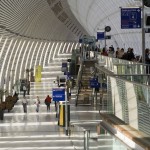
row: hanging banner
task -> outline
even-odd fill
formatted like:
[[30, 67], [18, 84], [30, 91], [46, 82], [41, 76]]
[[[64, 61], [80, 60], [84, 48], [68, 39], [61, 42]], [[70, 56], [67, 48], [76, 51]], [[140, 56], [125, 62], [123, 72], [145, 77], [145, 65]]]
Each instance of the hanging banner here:
[[36, 66], [35, 71], [35, 82], [41, 82], [42, 75], [41, 71], [42, 73], [42, 66], [38, 65], [40, 66]]

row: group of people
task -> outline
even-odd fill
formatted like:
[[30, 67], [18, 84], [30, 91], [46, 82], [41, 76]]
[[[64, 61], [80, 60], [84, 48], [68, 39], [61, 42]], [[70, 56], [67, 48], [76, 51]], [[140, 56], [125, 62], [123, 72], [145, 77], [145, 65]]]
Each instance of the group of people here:
[[116, 51], [115, 51], [113, 46], [109, 47], [109, 48], [108, 52], [104, 47], [101, 53], [101, 55], [112, 57], [119, 58], [119, 59], [123, 59], [131, 61], [135, 61], [136, 59], [133, 48], [128, 48], [127, 52], [126, 53], [122, 47], [120, 50], [119, 46]]
[[[132, 48], [128, 48], [126, 53], [124, 50], [124, 48], [119, 49], [121, 48], [118, 47], [116, 51], [115, 51], [113, 46], [112, 46], [108, 48], [110, 49], [108, 50], [105, 49], [107, 48], [103, 48], [101, 52], [101, 55], [108, 56], [110, 57], [122, 59], [130, 61], [142, 62], [142, 57], [140, 56], [135, 56], [134, 51], [134, 49]], [[145, 51], [145, 62], [146, 64], [150, 64], [150, 50], [147, 48]]]
[[[45, 100], [45, 103], [47, 107], [47, 111], [50, 111], [50, 106], [52, 99], [48, 94]], [[27, 113], [27, 109], [28, 101], [24, 95], [22, 102], [24, 113]], [[41, 103], [39, 97], [38, 95], [34, 103], [35, 104], [35, 108], [36, 112], [39, 112], [40, 104]]]

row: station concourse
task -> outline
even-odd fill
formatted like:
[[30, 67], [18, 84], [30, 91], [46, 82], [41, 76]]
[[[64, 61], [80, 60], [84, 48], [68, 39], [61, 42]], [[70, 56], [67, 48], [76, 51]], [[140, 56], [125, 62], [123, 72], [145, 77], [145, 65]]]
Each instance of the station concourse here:
[[[0, 150], [36, 150], [40, 149], [45, 150], [56, 150], [60, 149], [69, 150], [129, 150], [133, 149], [138, 150], [150, 150], [150, 65], [150, 42], [149, 38], [150, 34], [150, 0], [0, 0]], [[55, 102], [55, 96], [61, 97], [53, 94], [54, 90], [65, 88], [65, 98], [64, 102]], [[52, 96], [52, 101], [50, 105], [50, 111], [48, 111], [45, 102], [47, 95]], [[64, 123], [62, 126], [60, 122]]]

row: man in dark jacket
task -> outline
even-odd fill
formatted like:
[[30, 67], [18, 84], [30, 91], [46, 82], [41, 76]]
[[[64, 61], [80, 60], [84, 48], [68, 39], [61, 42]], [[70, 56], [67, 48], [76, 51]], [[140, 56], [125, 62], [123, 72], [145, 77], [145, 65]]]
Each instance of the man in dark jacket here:
[[149, 56], [150, 50], [148, 49], [146, 49], [145, 52], [145, 63], [147, 64], [146, 69], [146, 73], [149, 74], [150, 74], [150, 60]]
[[48, 95], [45, 100], [45, 104], [47, 105], [47, 111], [50, 111], [50, 106], [52, 98]]

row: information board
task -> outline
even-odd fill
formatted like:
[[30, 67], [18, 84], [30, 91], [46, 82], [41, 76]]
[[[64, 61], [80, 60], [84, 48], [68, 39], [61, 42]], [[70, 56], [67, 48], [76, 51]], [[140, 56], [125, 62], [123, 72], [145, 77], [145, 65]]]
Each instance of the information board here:
[[141, 27], [141, 8], [121, 8], [121, 29], [140, 29]]
[[104, 32], [97, 32], [97, 40], [104, 40], [105, 39], [105, 35]]
[[90, 87], [93, 88], [100, 88], [100, 83], [99, 83], [97, 78], [94, 78], [90, 79]]
[[52, 92], [53, 101], [65, 101], [65, 89], [63, 88], [54, 88], [53, 87]]

